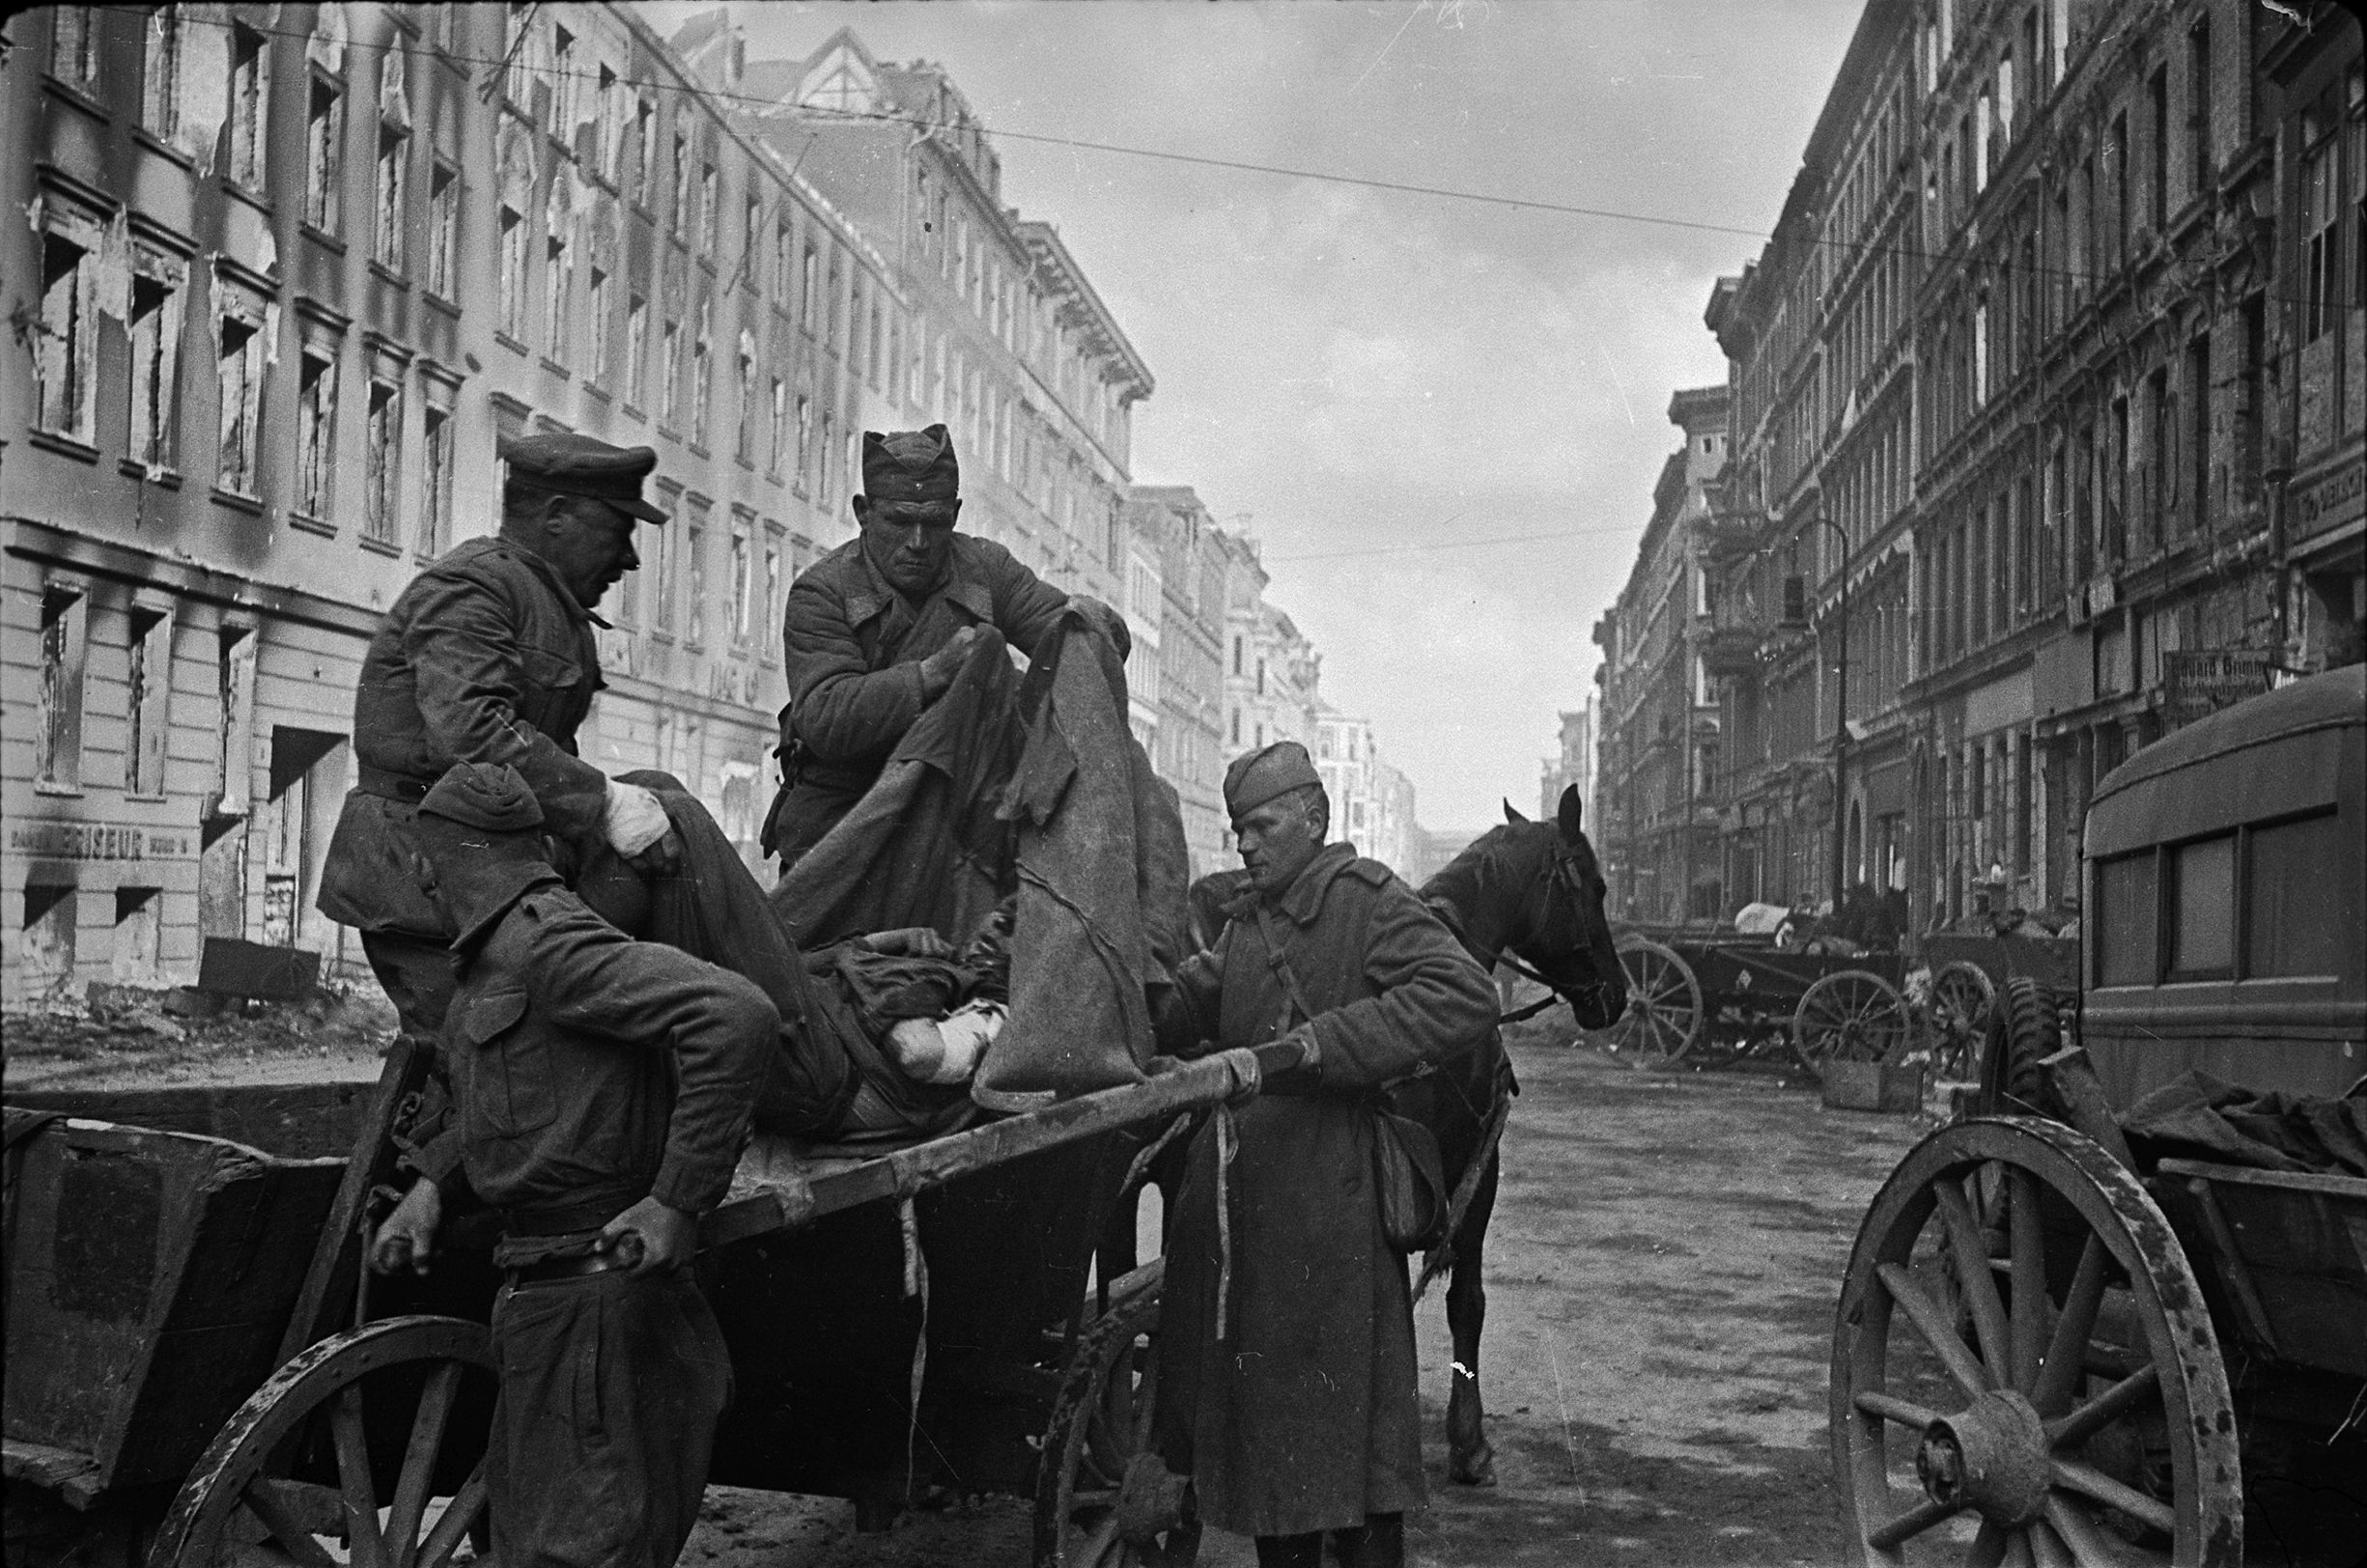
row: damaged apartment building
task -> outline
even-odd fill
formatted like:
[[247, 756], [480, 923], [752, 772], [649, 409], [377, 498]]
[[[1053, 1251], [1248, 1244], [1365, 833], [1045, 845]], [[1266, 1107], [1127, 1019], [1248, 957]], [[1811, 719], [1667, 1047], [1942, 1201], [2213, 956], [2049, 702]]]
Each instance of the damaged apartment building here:
[[[2217, 0], [2110, 7], [2092, 0], [1935, 0], [1866, 10], [1772, 238], [1755, 264], [1714, 289], [1705, 319], [1730, 359], [1732, 462], [1690, 533], [1705, 579], [1689, 624], [1718, 693], [1713, 796], [1723, 913], [1754, 898], [1812, 907], [1858, 884], [1905, 892], [1918, 929], [2011, 908], [2068, 916], [2076, 905], [2080, 822], [2097, 779], [2169, 730], [2283, 679], [2360, 658], [2367, 261], [2361, 254], [2367, 116], [2358, 22], [2334, 5], [2272, 8]], [[1606, 681], [1605, 769], [1618, 693]]]

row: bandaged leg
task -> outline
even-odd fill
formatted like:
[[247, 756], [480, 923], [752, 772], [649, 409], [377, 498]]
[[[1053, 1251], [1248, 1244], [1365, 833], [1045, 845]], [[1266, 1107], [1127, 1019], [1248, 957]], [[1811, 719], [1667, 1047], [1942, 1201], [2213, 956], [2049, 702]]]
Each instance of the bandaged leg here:
[[889, 1052], [898, 1067], [915, 1082], [945, 1086], [968, 1080], [987, 1048], [1000, 1031], [1007, 1013], [1000, 1003], [972, 1000], [941, 1020], [908, 1019], [897, 1022], [888, 1032]]

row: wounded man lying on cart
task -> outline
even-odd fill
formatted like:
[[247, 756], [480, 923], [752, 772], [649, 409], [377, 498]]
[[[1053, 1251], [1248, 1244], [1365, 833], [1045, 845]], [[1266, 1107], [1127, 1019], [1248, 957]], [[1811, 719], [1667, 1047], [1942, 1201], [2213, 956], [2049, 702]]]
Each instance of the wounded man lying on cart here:
[[[667, 774], [642, 771], [630, 780], [655, 793], [668, 813], [680, 853], [669, 873], [648, 875], [604, 850], [581, 861], [563, 840], [538, 839], [546, 881], [574, 892], [587, 912], [629, 938], [662, 943], [756, 984], [778, 1013], [777, 1044], [755, 1095], [755, 1130], [824, 1143], [901, 1142], [949, 1130], [975, 1114], [967, 1092], [969, 1076], [1002, 1024], [1008, 995], [1010, 907], [995, 908], [960, 947], [927, 927], [859, 935], [803, 953], [706, 808]], [[456, 1128], [436, 1114], [397, 1134], [411, 1165], [448, 1188], [459, 1180]], [[448, 1020], [441, 1050], [457, 1070], [456, 1053], [472, 1050], [467, 1020]], [[456, 945], [456, 962], [468, 962], [466, 939]]]

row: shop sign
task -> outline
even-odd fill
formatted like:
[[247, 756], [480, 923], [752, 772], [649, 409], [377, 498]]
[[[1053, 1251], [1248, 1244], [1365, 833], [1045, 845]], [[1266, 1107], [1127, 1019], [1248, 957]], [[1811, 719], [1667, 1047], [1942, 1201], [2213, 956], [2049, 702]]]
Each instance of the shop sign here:
[[2171, 716], [2180, 723], [2189, 722], [2268, 689], [2274, 662], [2273, 652], [2264, 649], [2202, 649], [2166, 652], [2163, 656], [2167, 701]]
[[192, 859], [192, 834], [183, 831], [158, 830], [136, 825], [95, 823], [36, 822], [13, 825], [9, 833], [9, 852], [33, 858], [121, 861]]
[[2355, 457], [2339, 468], [2293, 490], [2292, 503], [2295, 535], [2304, 538], [2335, 526], [2358, 515], [2367, 496], [2367, 456]]

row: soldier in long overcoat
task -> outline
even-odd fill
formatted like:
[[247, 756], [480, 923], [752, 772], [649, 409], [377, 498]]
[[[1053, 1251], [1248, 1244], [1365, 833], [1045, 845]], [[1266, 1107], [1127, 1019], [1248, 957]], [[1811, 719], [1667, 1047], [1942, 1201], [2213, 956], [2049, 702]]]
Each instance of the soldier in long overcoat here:
[[1159, 1027], [1162, 1050], [1184, 1055], [1289, 1038], [1301, 1046], [1302, 1066], [1268, 1077], [1257, 1099], [1203, 1128], [1193, 1145], [1169, 1233], [1161, 1336], [1161, 1454], [1171, 1470], [1193, 1476], [1202, 1521], [1256, 1537], [1260, 1564], [1317, 1564], [1325, 1531], [1347, 1568], [1387, 1568], [1403, 1560], [1402, 1513], [1423, 1500], [1415, 1353], [1406, 1260], [1384, 1240], [1374, 1177], [1376, 1088], [1474, 1047], [1496, 1021], [1491, 980], [1399, 878], [1344, 843], [1325, 845], [1330, 803], [1303, 746], [1284, 742], [1235, 760], [1224, 786], [1250, 882], [1212, 950], [1185, 964]]
[[548, 434], [501, 443], [510, 469], [500, 533], [460, 543], [419, 574], [386, 612], [366, 653], [355, 696], [354, 747], [358, 770], [325, 857], [318, 907], [332, 919], [358, 928], [365, 953], [409, 1033], [431, 1038], [440, 1026], [453, 986], [448, 919], [419, 888], [417, 804], [452, 765], [464, 761], [514, 767], [525, 777], [553, 837], [587, 851], [605, 843], [623, 855], [647, 854], [662, 840], [667, 819], [651, 792], [610, 779], [577, 754], [576, 733], [603, 686], [594, 633], [597, 602], [638, 559], [631, 537], [636, 520], [662, 523], [666, 515], [639, 494], [657, 457], [649, 447], [622, 448], [580, 434]]

